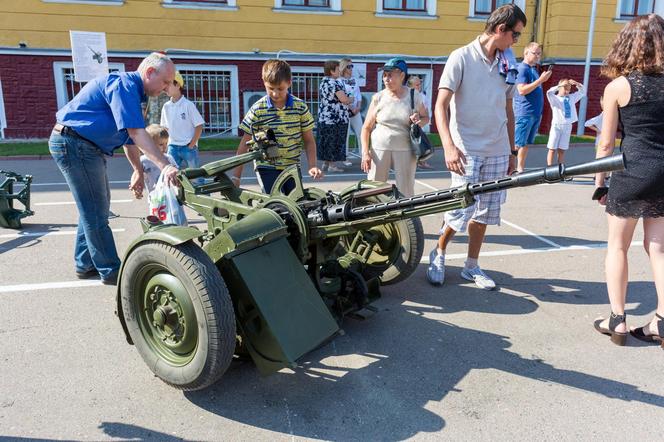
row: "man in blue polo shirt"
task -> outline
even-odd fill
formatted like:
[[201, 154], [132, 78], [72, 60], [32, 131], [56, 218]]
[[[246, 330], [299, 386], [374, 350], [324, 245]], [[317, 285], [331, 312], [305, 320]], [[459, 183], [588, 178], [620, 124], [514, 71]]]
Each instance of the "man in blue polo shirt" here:
[[106, 156], [111, 156], [114, 150], [123, 146], [134, 171], [130, 187], [137, 195], [142, 192], [143, 181], [139, 149], [165, 173], [169, 182], [176, 184], [177, 169], [171, 165], [146, 132], [141, 103], [146, 101], [147, 96], [158, 96], [174, 81], [175, 68], [171, 60], [163, 54], [153, 53], [142, 61], [136, 72], [112, 73], [95, 79], [86, 84], [74, 98], [55, 115], [57, 121], [49, 140], [49, 150], [65, 178], [71, 190], [79, 212], [79, 221], [74, 253], [76, 274], [81, 279], [100, 277], [103, 284], [116, 285], [120, 262], [108, 220], [110, 205], [110, 189], [106, 169]]
[[544, 102], [542, 86], [551, 76], [551, 71], [545, 71], [540, 78], [536, 68], [542, 54], [541, 44], [532, 41], [524, 48], [524, 58], [517, 68], [518, 72], [516, 82], [518, 94], [514, 96], [513, 105], [515, 117], [515, 146], [517, 150], [517, 158], [516, 173], [524, 172], [528, 149], [528, 145], [533, 144], [540, 125]]

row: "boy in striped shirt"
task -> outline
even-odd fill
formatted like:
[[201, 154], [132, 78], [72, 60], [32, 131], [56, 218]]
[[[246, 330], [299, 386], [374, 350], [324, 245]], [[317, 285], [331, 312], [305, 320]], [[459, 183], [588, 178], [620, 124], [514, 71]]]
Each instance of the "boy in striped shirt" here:
[[[276, 179], [285, 168], [291, 165], [300, 166], [300, 158], [303, 148], [306, 153], [308, 166], [308, 174], [315, 179], [322, 178], [323, 172], [317, 167], [316, 158], [316, 144], [313, 134], [314, 120], [306, 105], [303, 101], [288, 92], [291, 85], [291, 70], [289, 64], [282, 60], [271, 59], [265, 62], [262, 68], [262, 78], [267, 95], [258, 100], [248, 111], [239, 127], [244, 133], [238, 147], [237, 154], [242, 154], [248, 151], [247, 142], [251, 140], [251, 127], [255, 130], [273, 129], [279, 146], [279, 156], [275, 163], [255, 161], [255, 170], [258, 181], [264, 193], [270, 193]], [[241, 175], [244, 167], [239, 165], [231, 178], [235, 185], [239, 185]], [[294, 186], [289, 182], [281, 190], [286, 194], [290, 192]]]

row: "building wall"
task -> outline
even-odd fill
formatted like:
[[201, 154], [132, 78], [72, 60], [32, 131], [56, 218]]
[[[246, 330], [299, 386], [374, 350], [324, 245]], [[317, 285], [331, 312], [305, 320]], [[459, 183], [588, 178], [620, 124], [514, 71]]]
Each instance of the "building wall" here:
[[[0, 6], [0, 46], [16, 46], [22, 41], [32, 48], [69, 48], [69, 30], [106, 32], [108, 48], [119, 51], [142, 51], [174, 48], [209, 51], [256, 52], [276, 52], [282, 50], [306, 53], [401, 54], [436, 57], [448, 55], [453, 49], [466, 43], [483, 30], [484, 20], [469, 19], [470, 0], [440, 0], [436, 2], [436, 15], [435, 19], [410, 17], [396, 18], [380, 17], [376, 15], [376, 0], [341, 0], [341, 15], [275, 12], [274, 0], [237, 0], [237, 10], [184, 9], [164, 7], [163, 0], [126, 0], [121, 6], [78, 4], [46, 3], [41, 0], [22, 0], [18, 1], [3, 1]], [[533, 17], [535, 12], [535, 0], [525, 2], [527, 17]], [[531, 19], [521, 41], [529, 41], [532, 28]]]
[[[278, 55], [295, 65], [320, 66], [324, 58], [336, 58], [348, 54], [367, 62], [367, 91], [377, 91], [377, 69], [392, 55], [404, 55], [413, 66], [434, 69], [432, 103], [436, 98], [436, 88], [446, 58], [452, 50], [469, 42], [484, 29], [484, 19], [470, 18], [470, 0], [436, 0], [435, 17], [381, 17], [376, 12], [376, 0], [340, 0], [342, 10], [337, 14], [300, 14], [275, 10], [275, 0], [237, 0], [237, 8], [229, 10], [165, 8], [169, 0], [120, 0], [111, 2], [120, 6], [48, 2], [41, 0], [0, 1], [0, 69], [8, 126], [5, 137], [40, 137], [48, 135], [57, 108], [53, 62], [69, 60], [69, 30], [105, 32], [111, 62], [122, 62], [126, 71], [135, 69], [141, 57], [154, 50], [167, 50], [175, 59], [176, 63], [232, 65], [238, 67], [239, 99], [235, 104], [243, 116], [242, 92], [261, 90], [260, 67], [265, 59]], [[582, 81], [591, 0], [520, 0], [525, 7], [528, 23], [518, 44], [514, 48], [516, 54], [521, 56], [524, 44], [533, 39], [544, 43], [544, 60], [556, 60], [554, 75], [544, 89], [565, 76]], [[598, 5], [587, 116], [599, 114], [598, 99], [607, 80], [598, 77], [598, 65], [624, 21], [616, 20], [617, 0], [598, 0]], [[547, 132], [550, 112], [546, 105], [541, 131]], [[664, 7], [664, 0], [656, 0], [658, 10]], [[18, 48], [20, 42], [28, 48]]]

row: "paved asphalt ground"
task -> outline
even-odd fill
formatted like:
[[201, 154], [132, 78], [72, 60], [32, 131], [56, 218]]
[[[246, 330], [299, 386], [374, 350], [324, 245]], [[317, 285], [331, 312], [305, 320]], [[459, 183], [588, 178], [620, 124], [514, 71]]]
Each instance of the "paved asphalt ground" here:
[[[286, 370], [263, 379], [250, 362], [235, 362], [220, 382], [204, 392], [185, 393], [171, 388], [153, 376], [133, 346], [128, 346], [114, 312], [115, 289], [93, 281], [79, 281], [74, 277], [72, 257], [77, 214], [71, 195], [54, 163], [49, 160], [2, 160], [0, 168], [35, 175], [32, 198], [35, 215], [24, 220], [22, 231], [0, 229], [0, 439], [137, 440], [400, 440], [405, 439], [502, 440], [662, 440], [664, 425], [664, 350], [629, 339], [627, 347], [617, 347], [591, 328], [594, 317], [609, 313], [603, 276], [606, 230], [604, 210], [590, 200], [592, 186], [590, 176], [564, 183], [511, 190], [504, 208], [502, 226], [489, 228], [480, 264], [500, 285], [497, 291], [482, 291], [460, 277], [467, 237], [460, 234], [449, 248], [447, 281], [443, 287], [433, 287], [425, 281], [428, 254], [436, 242], [441, 216], [423, 218], [426, 235], [424, 260], [410, 280], [384, 288], [376, 316], [363, 321], [347, 320], [343, 334], [326, 346], [305, 356], [295, 371]], [[109, 159], [109, 175], [112, 182], [112, 211], [121, 216], [110, 221], [120, 253], [140, 232], [138, 218], [147, 214], [146, 201], [133, 201], [127, 188], [130, 167], [124, 158]], [[650, 318], [657, 300], [651, 274], [638, 231], [630, 255], [628, 324], [640, 325]], [[417, 172], [416, 193], [449, 186], [449, 174], [443, 170], [439, 151], [437, 170]], [[363, 177], [356, 162], [348, 172], [327, 177], [317, 187], [340, 189]], [[591, 160], [594, 154], [592, 147], [576, 147], [569, 152], [569, 163]], [[545, 149], [532, 149], [528, 166], [543, 166]], [[255, 178], [246, 178], [242, 185], [255, 186]]]

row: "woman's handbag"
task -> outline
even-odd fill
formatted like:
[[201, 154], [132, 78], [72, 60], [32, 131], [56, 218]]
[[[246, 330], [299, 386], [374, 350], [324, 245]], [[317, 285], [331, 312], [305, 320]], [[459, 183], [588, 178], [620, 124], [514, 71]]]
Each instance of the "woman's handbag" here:
[[[410, 143], [412, 151], [418, 161], [424, 161], [430, 158], [434, 152], [434, 148], [427, 136], [420, 126], [414, 123], [411, 123], [410, 130]], [[410, 94], [411, 114], [415, 112], [414, 103], [414, 89], [410, 89]]]

